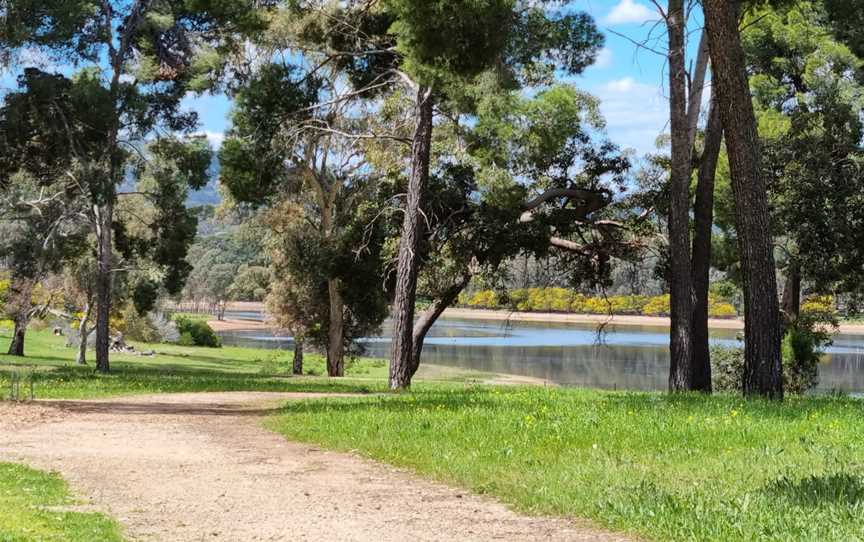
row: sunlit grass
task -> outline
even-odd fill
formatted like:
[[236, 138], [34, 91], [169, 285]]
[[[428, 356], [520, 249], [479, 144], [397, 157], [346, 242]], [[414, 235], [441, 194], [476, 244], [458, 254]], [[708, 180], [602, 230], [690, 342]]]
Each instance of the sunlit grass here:
[[19, 465], [0, 463], [0, 542], [109, 542], [122, 540], [119, 527], [114, 521], [101, 514], [71, 511], [67, 508], [77, 503], [70, 497], [66, 484], [59, 476], [38, 471]]
[[290, 404], [269, 425], [287, 437], [360, 453], [498, 498], [525, 512], [590, 518], [603, 525], [658, 540], [810, 540], [864, 540], [864, 403], [851, 399], [795, 398], [781, 405], [726, 396], [704, 397], [641, 393], [610, 393], [568, 389], [516, 388], [429, 389], [421, 387], [409, 395], [317, 400]]
[[[0, 355], [0, 399], [9, 396], [11, 373], [17, 373], [22, 381], [21, 390], [23, 395], [29, 395], [29, 381], [33, 379], [36, 398], [86, 398], [134, 394], [210, 391], [303, 391], [368, 392], [385, 390], [386, 363], [382, 360], [360, 358], [348, 364], [347, 378], [337, 380], [325, 378], [325, 360], [320, 355], [307, 355], [304, 364], [305, 375], [301, 377], [290, 376], [292, 351], [231, 347], [215, 348], [185, 347], [174, 345], [135, 345], [139, 352], [155, 351], [155, 355], [111, 354], [111, 373], [107, 375], [96, 374], [91, 358], [89, 366], [79, 367], [74, 363], [75, 349], [65, 347], [65, 337], [55, 337], [46, 331], [29, 331], [25, 347], [26, 358]], [[0, 351], [5, 352], [8, 347], [9, 335], [0, 332]]]

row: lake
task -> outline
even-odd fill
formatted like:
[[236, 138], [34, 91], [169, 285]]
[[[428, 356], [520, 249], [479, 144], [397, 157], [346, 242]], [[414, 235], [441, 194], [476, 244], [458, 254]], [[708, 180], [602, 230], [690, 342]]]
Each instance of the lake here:
[[[435, 324], [424, 343], [423, 363], [532, 377], [563, 385], [611, 389], [666, 390], [669, 364], [668, 346], [669, 342], [668, 329], [642, 326], [609, 326], [599, 333], [597, 324], [514, 322], [493, 320], [442, 318]], [[820, 368], [820, 380], [817, 391], [864, 392], [864, 335], [839, 334], [827, 349]], [[257, 330], [220, 332], [225, 344], [271, 348], [292, 348], [291, 338]], [[380, 336], [358, 341], [370, 357], [388, 357], [390, 347], [389, 328], [386, 323]], [[737, 345], [738, 330], [712, 330], [712, 342], [732, 346]], [[235, 319], [261, 320], [260, 312], [229, 313], [225, 317]]]

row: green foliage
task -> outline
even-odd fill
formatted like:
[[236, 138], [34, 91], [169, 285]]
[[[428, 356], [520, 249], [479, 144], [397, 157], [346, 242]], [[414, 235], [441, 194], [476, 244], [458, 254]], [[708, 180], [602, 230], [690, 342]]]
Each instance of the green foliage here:
[[191, 338], [192, 345], [211, 348], [219, 348], [222, 346], [220, 338], [206, 322], [198, 320], [193, 320], [182, 317], [175, 317], [174, 321], [180, 333], [180, 345], [190, 346], [188, 343]]
[[[663, 295], [651, 297], [638, 295], [627, 295], [596, 297], [589, 297], [570, 289], [560, 288], [530, 288], [513, 290], [503, 294], [490, 290], [480, 290], [471, 295], [465, 293], [458, 299], [461, 305], [474, 308], [491, 309], [507, 309], [525, 312], [558, 312], [580, 314], [607, 314], [661, 316], [668, 316], [670, 311], [669, 295]], [[714, 295], [709, 295], [709, 316], [713, 318], [733, 318], [738, 315], [733, 305]]]
[[735, 394], [742, 392], [743, 387], [744, 367], [744, 352], [743, 347], [728, 347], [716, 345], [712, 345], [710, 349], [711, 371], [713, 391], [717, 392]]
[[395, 18], [390, 30], [397, 38], [397, 48], [404, 58], [404, 69], [425, 84], [429, 85], [453, 75], [468, 77], [478, 74], [492, 64], [506, 47], [516, 19], [515, 0], [387, 0], [386, 9]]
[[[758, 115], [764, 167], [769, 179], [775, 227], [790, 262], [799, 266], [803, 276], [818, 291], [855, 291], [861, 283], [864, 255], [858, 248], [864, 243], [861, 229], [853, 225], [864, 219], [864, 176], [861, 171], [864, 160], [864, 126], [860, 112], [864, 106], [864, 86], [858, 74], [864, 69], [864, 60], [833, 37], [826, 10], [835, 9], [840, 3], [803, 1], [779, 9], [763, 8], [749, 16], [756, 22], [742, 35], [752, 74], [751, 81]], [[850, 8], [844, 20], [852, 21], [861, 16], [862, 8]]]
[[601, 525], [649, 540], [729, 541], [854, 540], [864, 537], [864, 469], [861, 465], [861, 404], [853, 399], [791, 397], [783, 403], [741, 399], [731, 395], [706, 396], [653, 393], [616, 393], [554, 388], [482, 387], [431, 390], [420, 385], [409, 394], [378, 397], [313, 400], [289, 404], [269, 425], [287, 437], [346, 451], [351, 451], [501, 500], [517, 510], [539, 515], [590, 519]]
[[4, 511], [0, 518], [0, 540], [6, 542], [43, 541], [88, 542], [95, 540], [107, 542], [119, 542], [123, 540], [120, 527], [115, 521], [101, 514], [70, 511], [63, 508], [74, 506], [77, 502], [72, 496], [67, 485], [57, 474], [38, 471], [24, 466], [0, 462], [0, 507]]

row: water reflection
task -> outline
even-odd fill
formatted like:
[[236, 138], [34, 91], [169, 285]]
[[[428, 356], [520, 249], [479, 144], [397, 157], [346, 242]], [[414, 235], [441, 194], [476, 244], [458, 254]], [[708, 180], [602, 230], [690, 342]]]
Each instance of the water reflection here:
[[[632, 326], [608, 326], [601, 331], [596, 324], [509, 323], [487, 320], [441, 319], [432, 329], [425, 343], [423, 357], [425, 363], [534, 377], [560, 384], [612, 389], [666, 390], [669, 364], [667, 329], [656, 327]], [[864, 335], [843, 335], [835, 336], [834, 346], [829, 347], [820, 371], [819, 391], [864, 392]], [[221, 333], [226, 344], [272, 348], [292, 348], [291, 338], [258, 331], [235, 331]], [[385, 357], [390, 353], [389, 330], [386, 324], [381, 336], [358, 341], [370, 356]], [[712, 342], [727, 345], [738, 345], [736, 330], [712, 330]]]

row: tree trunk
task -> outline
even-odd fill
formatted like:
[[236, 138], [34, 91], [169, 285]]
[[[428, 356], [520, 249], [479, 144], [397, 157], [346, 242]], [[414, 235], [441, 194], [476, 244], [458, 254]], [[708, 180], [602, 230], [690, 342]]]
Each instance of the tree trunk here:
[[14, 329], [13, 334], [8, 351], [8, 355], [21, 357], [25, 356], [25, 349], [24, 351], [26, 330], [29, 323], [29, 312], [21, 312], [14, 317]]
[[713, 68], [713, 85], [716, 90], [729, 158], [736, 213], [736, 224], [744, 283], [745, 325], [745, 365], [743, 386], [745, 396], [759, 395], [780, 400], [783, 396], [781, 356], [781, 327], [766, 184], [761, 174], [759, 141], [738, 24], [738, 3], [725, 0], [702, 0]]
[[433, 101], [430, 88], [419, 87], [417, 95], [417, 116], [412, 148], [412, 170], [410, 175], [404, 219], [399, 249], [395, 296], [393, 307], [393, 342], [391, 359], [389, 384], [391, 389], [407, 389], [411, 384], [413, 326], [419, 258], [418, 252], [423, 228], [421, 221], [422, 198], [426, 189], [429, 174], [433, 120]]
[[715, 95], [710, 106], [708, 123], [705, 130], [704, 147], [699, 168], [694, 208], [694, 228], [692, 258], [692, 267], [695, 298], [692, 321], [693, 349], [691, 366], [692, 374], [691, 379], [692, 389], [708, 393], [712, 392], [712, 383], [709, 340], [708, 315], [709, 276], [711, 260], [711, 245], [713, 220], [714, 191], [716, 170], [722, 143], [722, 125]]
[[783, 292], [782, 303], [782, 309], [787, 323], [791, 323], [798, 319], [800, 314], [801, 298], [801, 272], [799, 263], [794, 258], [790, 262], [786, 271], [786, 279]]
[[96, 369], [103, 374], [109, 372], [110, 323], [112, 278], [112, 231], [113, 203], [109, 203], [96, 208], [98, 253], [97, 258], [96, 296], [97, 300], [96, 315]]
[[344, 352], [345, 348], [344, 337], [344, 304], [340, 288], [340, 283], [339, 279], [328, 279], [329, 301], [329, 319], [327, 361], [328, 375], [331, 377], [340, 377], [344, 376]]
[[90, 333], [87, 328], [87, 324], [92, 311], [92, 303], [88, 300], [85, 305], [84, 312], [81, 319], [80, 318], [78, 333], [79, 331], [79, 340], [78, 351], [76, 359], [76, 364], [81, 365], [86, 365], [86, 351], [88, 339]]
[[667, 25], [669, 44], [670, 120], [671, 138], [670, 207], [668, 221], [670, 261], [670, 278], [671, 316], [669, 389], [674, 392], [691, 390], [692, 333], [691, 320], [694, 302], [690, 248], [690, 187], [692, 147], [689, 140], [685, 34], [684, 0], [670, 0], [667, 15]]
[[304, 348], [303, 339], [296, 336], [295, 333], [294, 342], [294, 347], [292, 371], [292, 375], [303, 375], [303, 366]]
[[6, 311], [11, 314], [14, 325], [13, 335], [8, 350], [8, 355], [24, 357], [25, 353], [25, 341], [26, 331], [32, 315], [32, 296], [36, 281], [30, 278], [13, 275], [10, 286], [9, 297], [10, 301], [7, 305]]
[[470, 281], [470, 275], [464, 277], [458, 282], [445, 291], [439, 299], [435, 300], [432, 304], [418, 319], [413, 328], [412, 335], [412, 355], [411, 378], [419, 368], [425, 336], [446, 308], [452, 305]]

